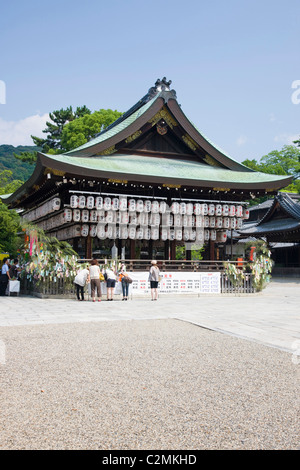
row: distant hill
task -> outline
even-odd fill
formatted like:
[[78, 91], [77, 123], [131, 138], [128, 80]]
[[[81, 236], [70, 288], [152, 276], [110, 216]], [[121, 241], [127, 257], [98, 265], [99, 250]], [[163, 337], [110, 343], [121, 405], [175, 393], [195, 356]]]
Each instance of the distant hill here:
[[35, 146], [19, 146], [15, 147], [11, 145], [0, 145], [0, 171], [7, 170], [12, 171], [12, 179], [26, 181], [31, 175], [36, 165], [31, 165], [28, 163], [23, 162], [14, 157], [14, 153], [18, 154], [22, 152], [29, 151], [31, 152], [39, 150], [39, 148]]

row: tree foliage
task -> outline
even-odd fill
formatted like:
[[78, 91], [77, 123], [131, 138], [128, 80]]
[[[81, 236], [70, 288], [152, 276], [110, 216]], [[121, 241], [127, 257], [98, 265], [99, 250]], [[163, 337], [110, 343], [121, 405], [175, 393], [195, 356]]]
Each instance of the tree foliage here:
[[[85, 143], [111, 124], [123, 114], [121, 112], [103, 109], [93, 112], [85, 106], [77, 107], [74, 112], [71, 106], [65, 109], [56, 110], [49, 114], [50, 120], [46, 122], [46, 127], [42, 132], [46, 134], [46, 138], [42, 138], [31, 135], [33, 142], [42, 152], [52, 154], [59, 154], [73, 149]], [[27, 163], [34, 164], [37, 158], [37, 151], [26, 151], [18, 154], [14, 153], [15, 158]]]
[[68, 123], [63, 129], [61, 139], [61, 145], [64, 150], [68, 151], [83, 145], [111, 124], [122, 115], [122, 113], [108, 109], [102, 109], [100, 110], [88, 115], [87, 114], [80, 118]]
[[286, 191], [300, 192], [300, 149], [293, 145], [285, 145], [280, 151], [274, 150], [261, 158], [260, 161], [254, 160], [246, 160], [241, 162], [246, 166], [256, 171], [271, 174], [292, 176], [294, 179], [292, 184], [283, 189]]

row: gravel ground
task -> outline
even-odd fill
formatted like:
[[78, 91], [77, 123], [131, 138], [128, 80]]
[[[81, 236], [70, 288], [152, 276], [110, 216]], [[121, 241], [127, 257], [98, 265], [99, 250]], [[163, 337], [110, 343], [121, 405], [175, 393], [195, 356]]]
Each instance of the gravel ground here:
[[2, 351], [5, 346], [5, 360], [0, 363], [0, 408], [1, 420], [0, 449], [80, 450], [85, 449], [119, 450], [256, 449], [299, 449], [299, 365], [294, 364], [290, 353], [201, 328], [178, 320], [149, 320], [9, 327], [1, 327], [0, 332]]

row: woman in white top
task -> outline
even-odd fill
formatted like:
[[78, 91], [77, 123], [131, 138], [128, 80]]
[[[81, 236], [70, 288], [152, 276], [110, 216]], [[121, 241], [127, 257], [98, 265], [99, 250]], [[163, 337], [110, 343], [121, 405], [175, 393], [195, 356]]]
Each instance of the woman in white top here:
[[95, 301], [95, 291], [97, 288], [98, 302], [102, 301], [101, 300], [101, 295], [100, 274], [100, 268], [96, 259], [93, 259], [89, 268], [90, 281], [91, 285], [91, 296], [94, 303]]
[[[83, 266], [83, 268], [79, 271], [74, 280], [74, 281], [76, 288], [76, 292], [78, 301], [84, 301], [84, 287], [86, 283], [90, 282], [90, 279], [89, 272], [88, 268]], [[80, 298], [81, 295], [81, 300]]]

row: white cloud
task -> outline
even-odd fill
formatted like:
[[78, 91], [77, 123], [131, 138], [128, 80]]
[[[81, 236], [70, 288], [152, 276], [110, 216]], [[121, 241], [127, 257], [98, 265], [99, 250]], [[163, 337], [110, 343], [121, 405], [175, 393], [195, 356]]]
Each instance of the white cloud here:
[[247, 141], [247, 140], [246, 136], [242, 135], [236, 140], [236, 144], [239, 146], [240, 146], [244, 145]]
[[6, 121], [0, 118], [0, 144], [7, 144], [16, 146], [21, 145], [34, 145], [30, 135], [33, 135], [39, 137], [45, 137], [42, 131], [45, 129], [47, 120], [49, 121], [49, 114], [39, 115], [37, 114], [23, 119], [18, 121]]
[[298, 134], [293, 134], [295, 135], [284, 133], [283, 133], [276, 136], [275, 135], [274, 141], [285, 145], [294, 145], [293, 142], [293, 141], [298, 140], [299, 136]]

